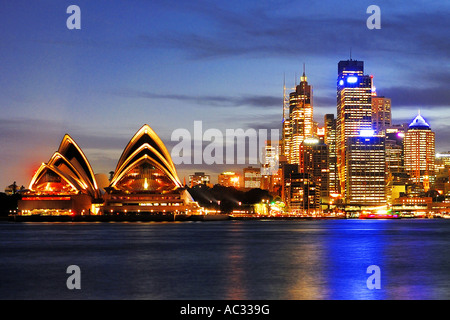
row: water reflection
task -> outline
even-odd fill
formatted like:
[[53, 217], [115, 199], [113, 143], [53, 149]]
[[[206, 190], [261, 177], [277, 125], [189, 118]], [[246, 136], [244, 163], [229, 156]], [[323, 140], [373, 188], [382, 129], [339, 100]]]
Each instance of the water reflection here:
[[367, 286], [367, 279], [372, 275], [367, 273], [367, 268], [372, 265], [378, 266], [381, 271], [385, 270], [385, 251], [389, 244], [387, 240], [383, 235], [383, 227], [372, 225], [373, 221], [342, 221], [339, 228], [329, 227], [320, 242], [325, 253], [325, 258], [321, 263], [326, 266], [326, 287], [328, 291], [326, 299], [385, 299], [384, 281], [385, 279], [383, 272], [381, 272], [381, 289], [369, 289]]
[[[236, 300], [255, 299], [295, 300], [312, 299], [450, 299], [450, 221], [407, 221], [334, 220], [329, 221], [232, 221], [207, 223], [51, 224], [0, 224], [0, 296], [6, 299], [228, 299]], [[67, 265], [79, 264], [82, 274], [82, 292], [71, 292], [65, 286]], [[378, 265], [381, 271], [381, 289], [368, 290], [366, 283], [369, 276], [366, 272], [369, 265]]]
[[225, 282], [224, 295], [224, 299], [229, 300], [240, 300], [247, 299], [247, 295], [246, 288], [244, 284], [245, 280], [245, 267], [244, 246], [241, 240], [242, 238], [242, 224], [236, 223], [231, 225], [228, 231], [228, 241], [229, 245], [225, 248], [225, 259], [226, 263], [224, 272], [227, 276]]

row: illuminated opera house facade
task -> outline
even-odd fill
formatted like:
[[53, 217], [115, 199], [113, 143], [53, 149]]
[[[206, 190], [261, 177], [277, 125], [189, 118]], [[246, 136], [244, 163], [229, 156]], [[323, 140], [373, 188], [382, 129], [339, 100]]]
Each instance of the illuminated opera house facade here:
[[199, 213], [200, 208], [180, 181], [170, 155], [163, 143], [150, 126], [145, 125], [136, 132], [123, 151], [107, 187], [99, 188], [97, 181], [91, 166], [81, 149], [69, 135], [65, 135], [58, 150], [53, 155], [47, 163], [43, 163], [33, 176], [28, 189], [23, 195], [19, 203], [19, 210], [22, 215], [124, 215], [187, 215]]

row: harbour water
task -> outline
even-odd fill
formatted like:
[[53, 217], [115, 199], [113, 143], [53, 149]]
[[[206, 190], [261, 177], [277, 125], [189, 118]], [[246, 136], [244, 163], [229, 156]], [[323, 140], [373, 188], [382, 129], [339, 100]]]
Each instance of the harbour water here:
[[[128, 223], [24, 223], [0, 222], [0, 299], [140, 299], [161, 300], [186, 299], [235, 300], [373, 299], [450, 299], [450, 219], [357, 220], [335, 220], [257, 221], [164, 222]], [[66, 268], [71, 265], [79, 266], [81, 289], [68, 290], [66, 283], [69, 276]], [[367, 268], [373, 265], [379, 266], [380, 289], [369, 289]]]

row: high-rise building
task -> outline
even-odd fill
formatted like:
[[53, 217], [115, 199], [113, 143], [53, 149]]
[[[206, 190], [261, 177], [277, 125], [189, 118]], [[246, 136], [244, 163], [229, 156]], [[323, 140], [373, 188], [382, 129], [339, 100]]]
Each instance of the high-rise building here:
[[347, 141], [346, 162], [347, 177], [345, 182], [346, 188], [346, 204], [366, 206], [377, 206], [386, 204], [386, 169], [385, 146], [385, 137], [368, 134], [361, 134], [363, 135], [349, 137]]
[[260, 188], [266, 190], [273, 193], [277, 193], [281, 192], [281, 181], [282, 183], [280, 165], [284, 160], [286, 158], [280, 154], [283, 147], [282, 141], [275, 141], [267, 140], [264, 148], [261, 166], [261, 183]]
[[403, 181], [406, 176], [404, 168], [403, 144], [406, 131], [404, 125], [392, 125], [386, 128], [385, 134], [386, 138], [386, 159], [388, 174], [391, 175], [394, 182], [399, 182]]
[[328, 149], [326, 144], [318, 138], [307, 138], [303, 140], [301, 147], [301, 162], [299, 167], [301, 173], [309, 173], [311, 180], [315, 185], [320, 195], [321, 202], [327, 201], [329, 196], [329, 180], [328, 157]]
[[324, 118], [324, 129], [325, 127], [324, 141], [328, 148], [328, 158], [329, 180], [329, 190], [330, 194], [336, 195], [340, 193], [337, 166], [337, 161], [336, 138], [336, 120], [333, 114], [326, 114]]
[[394, 199], [400, 195], [395, 190], [400, 188], [404, 189], [408, 181], [408, 176], [404, 169], [403, 142], [405, 134], [405, 130], [403, 125], [392, 125], [386, 128], [385, 135], [386, 138], [385, 143], [386, 167], [387, 173], [387, 182], [386, 180], [387, 188], [387, 202], [392, 203]]
[[407, 174], [408, 172], [413, 183], [423, 183], [425, 189], [429, 189], [429, 184], [434, 182], [435, 164], [435, 133], [432, 131], [430, 126], [419, 113], [410, 124], [404, 138], [404, 163]]
[[382, 134], [382, 132], [385, 132], [386, 128], [390, 127], [392, 123], [391, 114], [391, 99], [380, 96], [376, 96], [372, 95], [372, 126], [377, 134]]
[[[337, 93], [337, 111], [336, 134], [338, 178], [340, 182], [340, 189], [343, 194], [345, 200], [349, 199], [353, 199], [353, 195], [347, 192], [354, 190], [348, 188], [348, 179], [349, 175], [348, 164], [348, 147], [352, 145], [347, 142], [351, 137], [359, 137], [361, 132], [368, 130], [372, 130], [372, 78], [368, 75], [364, 75], [364, 61], [351, 60], [341, 61], [338, 64]], [[358, 138], [351, 141], [358, 142]]]
[[299, 166], [295, 164], [286, 164], [282, 166], [283, 176], [282, 198], [290, 213], [304, 213], [309, 214], [320, 209], [320, 194], [314, 182], [313, 182], [309, 173], [300, 173], [298, 170]]
[[289, 94], [289, 100], [285, 99], [285, 103], [289, 105], [289, 115], [283, 119], [283, 154], [289, 164], [299, 164], [300, 160], [300, 145], [305, 138], [313, 136], [314, 132], [313, 110], [312, 97], [312, 87], [308, 84], [305, 72], [303, 72], [300, 83], [296, 86], [295, 90]]
[[256, 168], [249, 166], [251, 167], [248, 167], [243, 169], [244, 183], [244, 188], [260, 188], [261, 186], [261, 170], [260, 168]]

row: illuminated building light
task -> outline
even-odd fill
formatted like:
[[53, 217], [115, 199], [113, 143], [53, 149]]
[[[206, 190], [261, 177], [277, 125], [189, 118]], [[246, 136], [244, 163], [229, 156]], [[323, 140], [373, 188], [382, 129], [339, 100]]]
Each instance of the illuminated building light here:
[[360, 130], [360, 136], [365, 137], [373, 137], [375, 134], [374, 130], [370, 129], [362, 129], [364, 130]]
[[354, 76], [350, 76], [348, 77], [347, 78], [347, 83], [352, 83], [352, 84], [357, 82], [358, 81], [358, 77]]
[[339, 85], [343, 86], [344, 84], [344, 80], [340, 79], [342, 80], [339, 80]]
[[304, 139], [304, 143], [307, 144], [317, 144], [319, 143], [319, 139], [311, 137], [312, 138], [308, 138]]

